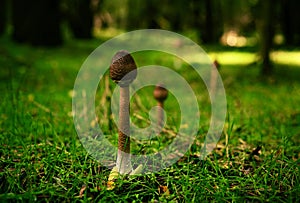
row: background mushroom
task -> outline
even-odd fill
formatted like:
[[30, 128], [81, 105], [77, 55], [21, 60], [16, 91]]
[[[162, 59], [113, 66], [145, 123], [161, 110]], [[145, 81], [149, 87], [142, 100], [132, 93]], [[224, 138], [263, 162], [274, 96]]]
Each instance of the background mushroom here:
[[163, 112], [164, 106], [164, 102], [166, 99], [168, 95], [168, 90], [166, 89], [164, 84], [160, 83], [158, 84], [157, 84], [154, 90], [153, 94], [154, 98], [158, 101], [158, 107], [157, 124], [157, 133], [160, 133], [164, 123], [164, 110]]
[[219, 68], [220, 70], [220, 65], [218, 61], [216, 60], [215, 59], [212, 65], [211, 70], [210, 86], [210, 92], [213, 98], [215, 96], [216, 92], [217, 78], [218, 78], [217, 76]]

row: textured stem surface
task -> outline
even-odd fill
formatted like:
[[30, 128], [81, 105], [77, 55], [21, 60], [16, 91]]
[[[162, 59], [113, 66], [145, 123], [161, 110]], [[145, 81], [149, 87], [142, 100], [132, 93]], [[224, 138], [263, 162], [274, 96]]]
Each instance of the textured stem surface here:
[[117, 166], [120, 174], [126, 174], [132, 171], [131, 161], [130, 156], [130, 119], [129, 110], [130, 106], [129, 101], [129, 88], [130, 87], [126, 86], [124, 87], [120, 87], [120, 96], [119, 117], [119, 127], [118, 132], [119, 136], [118, 141], [118, 147]]
[[158, 105], [159, 109], [158, 107], [157, 117], [158, 121], [157, 119], [157, 133], [160, 133], [164, 124], [164, 106], [163, 102], [158, 102]]

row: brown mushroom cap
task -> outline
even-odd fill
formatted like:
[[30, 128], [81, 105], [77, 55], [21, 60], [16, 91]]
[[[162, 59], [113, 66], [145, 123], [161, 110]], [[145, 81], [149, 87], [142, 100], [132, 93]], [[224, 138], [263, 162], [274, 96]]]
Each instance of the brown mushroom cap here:
[[217, 69], [220, 69], [220, 65], [218, 61], [216, 59], [215, 61], [214, 59], [213, 64]]
[[163, 84], [157, 84], [155, 88], [153, 93], [154, 97], [157, 101], [162, 102], [166, 99], [168, 95], [168, 91]]
[[115, 82], [121, 86], [128, 86], [136, 77], [137, 73], [136, 69], [137, 69], [135, 62], [133, 58], [128, 51], [122, 50], [120, 51], [119, 51], [113, 56], [112, 61], [110, 67], [110, 78]]

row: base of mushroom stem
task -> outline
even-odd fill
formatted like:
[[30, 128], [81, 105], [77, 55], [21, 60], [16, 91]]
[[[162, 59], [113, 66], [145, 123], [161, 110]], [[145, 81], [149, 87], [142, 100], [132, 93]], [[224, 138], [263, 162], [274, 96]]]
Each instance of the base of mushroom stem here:
[[117, 158], [116, 167], [120, 175], [121, 174], [129, 174], [131, 173], [133, 169], [131, 163], [131, 154], [129, 153], [124, 152], [120, 150], [118, 150], [118, 154]]
[[[115, 165], [111, 171], [108, 178], [107, 186], [107, 190], [112, 190], [114, 189], [116, 185], [115, 184], [116, 179], [120, 178], [121, 173], [120, 175], [118, 168]], [[144, 166], [140, 164], [136, 169], [132, 170], [130, 174], [128, 175], [131, 176], [138, 175], [142, 173], [143, 167]]]

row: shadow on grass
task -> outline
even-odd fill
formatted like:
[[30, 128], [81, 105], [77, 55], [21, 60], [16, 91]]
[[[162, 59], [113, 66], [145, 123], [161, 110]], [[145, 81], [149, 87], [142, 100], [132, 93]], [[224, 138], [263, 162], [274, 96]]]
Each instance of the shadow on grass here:
[[300, 65], [298, 66], [290, 66], [282, 65], [278, 64], [280, 65], [276, 65], [274, 69], [274, 73], [271, 76], [279, 83], [287, 84], [292, 83], [299, 83], [300, 85]]
[[275, 64], [274, 65], [273, 73], [267, 76], [261, 75], [260, 68], [258, 64], [253, 64], [249, 65], [224, 65], [220, 71], [224, 81], [225, 79], [230, 77], [234, 80], [245, 85], [250, 85], [254, 83], [258, 83], [264, 85], [285, 85], [300, 84], [300, 66]]

